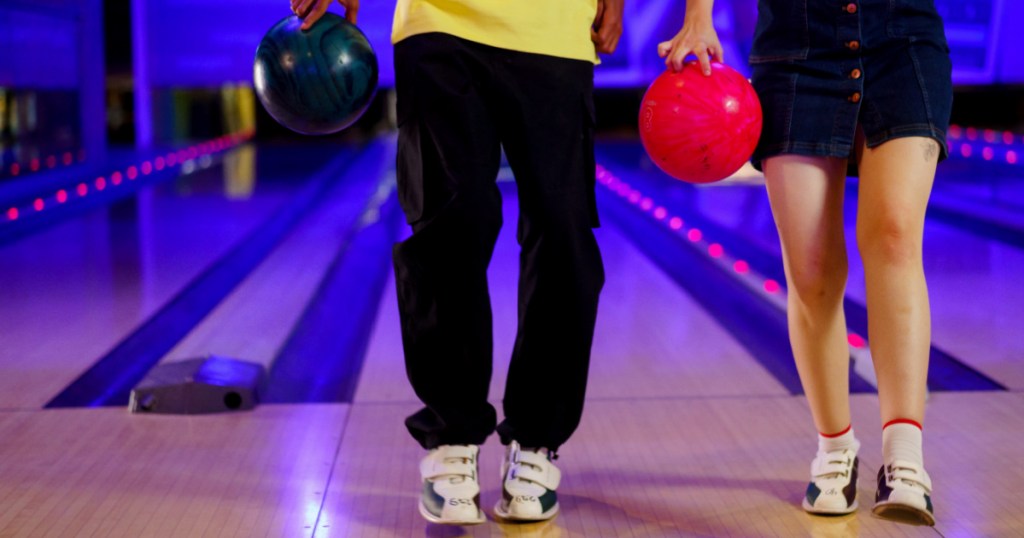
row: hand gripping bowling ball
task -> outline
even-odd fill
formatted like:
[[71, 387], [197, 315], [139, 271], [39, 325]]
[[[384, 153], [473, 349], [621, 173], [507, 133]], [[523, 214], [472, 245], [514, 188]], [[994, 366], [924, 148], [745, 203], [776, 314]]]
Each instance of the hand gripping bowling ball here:
[[736, 71], [720, 63], [712, 63], [712, 75], [704, 76], [697, 61], [690, 61], [679, 72], [665, 71], [651, 84], [642, 101], [639, 119], [639, 130], [642, 143], [653, 162], [670, 176], [690, 183], [707, 183], [721, 180], [735, 173], [751, 156], [760, 136], [762, 124], [762, 111], [757, 95], [748, 81]]
[[338, 15], [326, 13], [308, 31], [299, 30], [303, 21], [294, 15], [282, 19], [267, 32], [258, 47], [254, 64], [254, 83], [257, 96], [269, 114], [282, 125], [301, 134], [328, 134], [342, 130], [358, 120], [368, 106], [376, 90], [378, 81], [378, 64], [373, 48], [359, 29]]

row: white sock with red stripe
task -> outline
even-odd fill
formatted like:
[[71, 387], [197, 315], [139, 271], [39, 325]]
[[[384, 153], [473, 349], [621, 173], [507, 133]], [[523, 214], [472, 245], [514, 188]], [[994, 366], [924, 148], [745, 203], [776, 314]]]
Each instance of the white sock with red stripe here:
[[888, 422], [883, 426], [883, 462], [887, 464], [898, 460], [911, 462], [923, 466], [922, 433], [922, 427], [920, 423], [909, 419], [896, 419]]
[[830, 434], [819, 433], [818, 438], [818, 450], [822, 452], [829, 452], [843, 450], [851, 450], [855, 452], [859, 449], [860, 444], [856, 438], [853, 430], [852, 425], [839, 432]]

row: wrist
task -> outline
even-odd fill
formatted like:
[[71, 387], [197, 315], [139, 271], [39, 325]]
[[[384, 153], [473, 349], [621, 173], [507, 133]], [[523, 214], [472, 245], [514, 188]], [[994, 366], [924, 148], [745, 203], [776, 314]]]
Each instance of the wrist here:
[[713, 26], [713, 19], [710, 12], [696, 11], [693, 14], [688, 11], [685, 16], [684, 23], [687, 26]]
[[711, 1], [703, 0], [691, 0], [687, 2], [684, 21], [705, 24], [711, 24], [713, 17], [713, 5]]

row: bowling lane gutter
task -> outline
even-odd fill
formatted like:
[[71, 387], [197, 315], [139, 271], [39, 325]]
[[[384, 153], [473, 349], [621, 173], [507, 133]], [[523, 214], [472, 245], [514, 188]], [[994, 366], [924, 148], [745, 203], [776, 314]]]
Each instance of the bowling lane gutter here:
[[399, 235], [404, 221], [395, 192], [393, 175], [388, 175], [377, 192], [345, 239], [316, 293], [273, 362], [260, 398], [265, 403], [351, 402], [354, 396], [384, 289], [390, 272], [392, 245]]
[[[345, 151], [323, 167], [287, 202], [261, 225], [182, 289], [178, 294], [49, 402], [45, 408], [86, 407], [127, 404], [130, 391], [163, 356], [169, 351], [244, 280], [302, 220], [324, 198], [324, 194], [352, 169], [381, 158], [380, 144], [371, 144], [354, 155]], [[360, 181], [369, 181], [377, 178], [361, 178]]]
[[[709, 240], [717, 241], [724, 250], [749, 263], [750, 267], [777, 283], [781, 289], [785, 282], [782, 260], [778, 254], [766, 251], [753, 240], [734, 230], [721, 226], [694, 209], [695, 205], [688, 204], [677, 196], [666, 196], [663, 189], [669, 187], [680, 188], [685, 186], [677, 185], [662, 177], [654, 178], [617, 163], [614, 150], [607, 153], [607, 161], [625, 179], [649, 191], [649, 195], [657, 196], [668, 210], [678, 215], [695, 228], [702, 230]], [[929, 389], [943, 391], [966, 391], [1007, 390], [1004, 386], [933, 344], [930, 348]], [[854, 382], [865, 381], [874, 391], [875, 382], [870, 353], [865, 342], [858, 335], [867, 335], [867, 310], [862, 304], [848, 297], [844, 297], [844, 310], [848, 324], [853, 332], [851, 336], [851, 353], [854, 372], [861, 379], [856, 380], [851, 377], [851, 390], [856, 390]], [[784, 316], [785, 301], [776, 301]]]

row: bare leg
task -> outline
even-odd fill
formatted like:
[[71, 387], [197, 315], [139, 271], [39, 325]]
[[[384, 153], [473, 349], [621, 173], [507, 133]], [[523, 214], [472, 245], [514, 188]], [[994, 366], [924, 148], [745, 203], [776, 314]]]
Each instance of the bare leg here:
[[846, 159], [784, 155], [767, 159], [764, 165], [769, 197], [780, 236], [788, 288], [788, 318], [791, 344], [802, 383], [818, 431], [827, 434], [841, 431], [850, 424], [849, 395], [849, 355], [842, 301], [844, 295], [848, 268], [843, 230], [843, 201]]
[[857, 239], [865, 270], [869, 319], [869, 340], [877, 377], [883, 424], [898, 417], [923, 422], [930, 339], [930, 316], [929, 301], [922, 260], [922, 242], [925, 211], [934, 179], [939, 148], [936, 141], [921, 136], [891, 140], [875, 148], [862, 147], [858, 157], [860, 174]]

